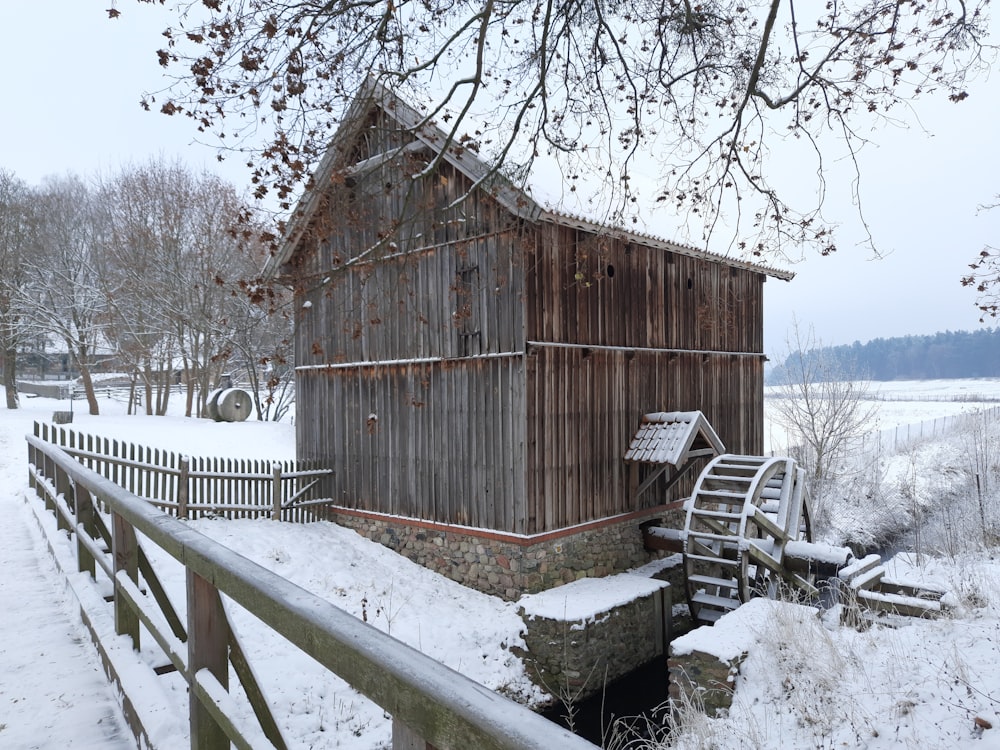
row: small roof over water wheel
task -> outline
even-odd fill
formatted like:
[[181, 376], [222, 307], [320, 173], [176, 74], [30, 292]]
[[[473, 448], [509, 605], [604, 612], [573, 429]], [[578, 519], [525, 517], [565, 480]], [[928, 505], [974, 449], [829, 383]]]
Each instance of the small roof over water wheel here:
[[786, 585], [810, 595], [817, 592], [810, 579], [786, 569], [784, 547], [790, 541], [812, 541], [809, 509], [804, 497], [804, 472], [792, 459], [726, 454], [713, 459], [703, 470], [687, 503], [684, 536], [684, 561], [689, 605], [693, 620], [703, 624], [712, 622], [751, 598], [760, 595], [775, 596], [781, 585]]
[[[667, 489], [674, 485], [692, 465], [691, 459], [717, 456], [725, 451], [725, 445], [701, 411], [678, 412], [657, 412], [645, 414], [624, 456], [624, 461], [632, 466], [632, 497], [637, 500], [655, 481], [662, 474], [667, 473]], [[637, 468], [642, 464], [654, 466], [640, 484]]]

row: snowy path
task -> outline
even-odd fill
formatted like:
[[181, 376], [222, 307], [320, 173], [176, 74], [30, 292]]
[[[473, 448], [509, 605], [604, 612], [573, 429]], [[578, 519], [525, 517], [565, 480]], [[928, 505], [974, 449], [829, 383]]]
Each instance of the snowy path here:
[[[48, 553], [29, 507], [23, 501], [25, 463], [21, 463], [18, 477], [0, 473], [0, 567], [15, 574], [0, 575], [0, 747], [12, 750], [116, 750], [135, 749], [135, 742], [122, 717], [114, 693], [103, 672], [95, 650], [85, 635], [72, 601]], [[9, 445], [0, 431], [0, 452], [6, 455], [25, 454], [24, 444]]]

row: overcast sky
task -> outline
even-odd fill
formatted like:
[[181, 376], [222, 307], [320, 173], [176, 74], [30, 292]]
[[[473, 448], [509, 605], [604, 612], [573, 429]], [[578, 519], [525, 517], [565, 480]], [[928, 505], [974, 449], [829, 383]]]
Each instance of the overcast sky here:
[[[1000, 73], [971, 87], [969, 100], [955, 106], [940, 98], [917, 103], [921, 125], [872, 134], [879, 146], [863, 152], [863, 188], [869, 222], [884, 258], [872, 260], [870, 251], [850, 244], [863, 238], [859, 223], [848, 210], [849, 196], [833, 196], [832, 205], [845, 220], [838, 253], [830, 258], [814, 257], [790, 267], [798, 276], [790, 283], [769, 279], [765, 289], [765, 331], [767, 352], [780, 355], [792, 316], [826, 343], [837, 344], [883, 337], [979, 327], [973, 294], [958, 283], [968, 264], [987, 243], [1000, 247], [1000, 209], [985, 213], [976, 209], [1000, 193]], [[197, 143], [197, 134], [190, 120], [143, 111], [138, 104], [144, 92], [158, 90], [166, 84], [155, 58], [169, 14], [163, 9], [120, 0], [121, 17], [112, 21], [106, 15], [111, 0], [48, 0], [41, 4], [3, 0], [0, 12], [0, 67], [4, 72], [3, 106], [0, 110], [0, 166], [37, 185], [44, 176], [72, 172], [88, 176], [153, 156], [180, 157], [195, 168], [209, 168], [242, 187], [248, 175], [237, 157], [218, 165], [214, 148]]]

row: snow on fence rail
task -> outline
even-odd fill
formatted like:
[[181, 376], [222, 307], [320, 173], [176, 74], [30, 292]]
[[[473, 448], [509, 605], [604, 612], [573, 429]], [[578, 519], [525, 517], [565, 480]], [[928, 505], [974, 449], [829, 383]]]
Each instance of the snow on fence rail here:
[[268, 517], [295, 522], [314, 520], [313, 508], [329, 501], [323, 497], [324, 479], [332, 474], [332, 470], [320, 467], [318, 462], [254, 460], [206, 457], [188, 457], [180, 454], [82, 433], [45, 423], [35, 422], [34, 436], [58, 445], [84, 465], [111, 481], [168, 513], [183, 518], [197, 518], [211, 515], [232, 518]]
[[[209, 538], [86, 467], [56, 444], [28, 435], [29, 485], [56, 516], [58, 527], [74, 536], [76, 569], [87, 576], [68, 576], [74, 585], [96, 590], [81, 598], [84, 620], [113, 680], [117, 681], [126, 715], [140, 747], [161, 748], [164, 706], [149, 706], [150, 695], [139, 695], [135, 682], [154, 678], [137, 674], [136, 661], [125, 659], [118, 636], [128, 636], [135, 651], [140, 649], [140, 633], [148, 633], [186, 682], [191, 749], [228, 750], [232, 741], [238, 748], [287, 748], [287, 744], [227, 616], [222, 593], [393, 716], [393, 748], [433, 746], [439, 750], [595, 750], [595, 746], [507, 698], [488, 689]], [[137, 540], [140, 534], [183, 565], [186, 572], [186, 620], [178, 616]], [[98, 569], [113, 583], [112, 615], [96, 587]], [[230, 666], [244, 689], [229, 691]], [[176, 736], [168, 740], [176, 748]]]

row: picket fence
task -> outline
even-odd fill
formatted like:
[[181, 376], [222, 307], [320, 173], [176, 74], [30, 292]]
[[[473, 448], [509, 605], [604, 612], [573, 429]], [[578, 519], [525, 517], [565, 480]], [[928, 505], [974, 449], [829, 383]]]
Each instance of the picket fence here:
[[92, 435], [47, 423], [35, 422], [34, 436], [57, 445], [89, 469], [167, 513], [182, 518], [196, 519], [201, 517], [252, 518], [266, 517], [294, 522], [306, 522], [317, 518], [317, 507], [329, 502], [329, 487], [325, 480], [334, 473], [315, 462], [255, 460], [209, 457], [189, 457], [178, 453]]

